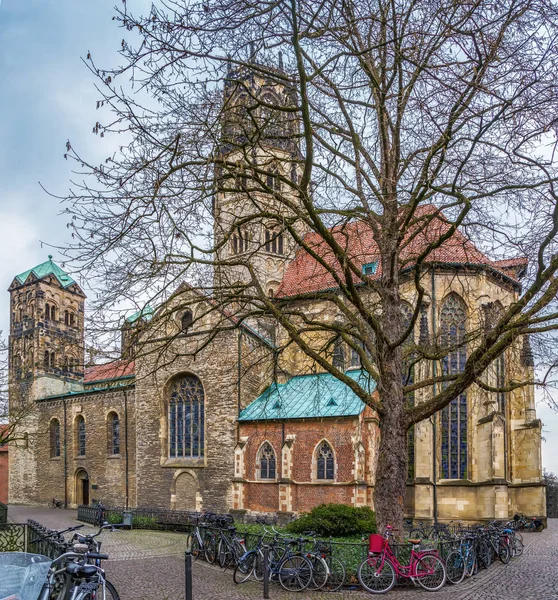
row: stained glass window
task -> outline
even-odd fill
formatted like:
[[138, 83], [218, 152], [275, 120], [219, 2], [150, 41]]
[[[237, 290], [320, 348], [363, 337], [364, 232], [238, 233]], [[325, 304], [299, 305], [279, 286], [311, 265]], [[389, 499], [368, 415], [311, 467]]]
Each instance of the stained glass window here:
[[323, 442], [318, 448], [317, 461], [317, 479], [322, 480], [334, 480], [334, 459], [333, 450], [327, 442]]
[[83, 416], [79, 415], [76, 420], [77, 450], [77, 456], [85, 456], [86, 452], [86, 431], [85, 420]]
[[169, 411], [169, 457], [174, 458], [203, 458], [204, 454], [204, 393], [202, 384], [196, 376], [188, 375], [175, 380], [170, 390]]
[[333, 366], [343, 371], [345, 367], [345, 355], [343, 341], [339, 338], [335, 340], [333, 350], [333, 357], [332, 362]]
[[50, 424], [50, 454], [52, 458], [60, 457], [61, 453], [60, 448], [60, 423], [57, 419], [53, 419]]
[[[414, 332], [412, 331], [403, 344], [402, 351], [405, 356], [403, 365], [402, 382], [403, 386], [414, 384], [414, 371], [413, 356], [408, 354], [414, 342]], [[408, 465], [408, 471], [407, 476], [410, 481], [415, 478], [415, 427], [414, 425], [408, 430], [407, 437]], [[407, 328], [412, 320], [413, 314], [413, 310], [410, 305], [405, 303], [401, 305], [401, 310], [403, 318], [402, 323], [402, 328]], [[413, 407], [415, 399], [414, 392], [410, 392], [404, 396], [408, 405]]]
[[276, 458], [273, 449], [270, 444], [266, 442], [262, 447], [260, 451], [260, 479], [276, 479]]
[[[441, 465], [442, 477], [446, 479], [467, 479], [468, 448], [467, 440], [468, 432], [468, 420], [467, 397], [463, 392], [441, 411]], [[453, 374], [463, 372], [466, 360], [466, 342], [465, 338], [466, 310], [464, 303], [457, 295], [451, 294], [444, 302], [440, 314], [442, 343], [447, 349], [447, 354], [442, 360], [442, 370], [444, 374]]]
[[109, 454], [116, 455], [120, 454], [120, 431], [119, 418], [117, 414], [113, 412], [109, 415], [108, 422]]

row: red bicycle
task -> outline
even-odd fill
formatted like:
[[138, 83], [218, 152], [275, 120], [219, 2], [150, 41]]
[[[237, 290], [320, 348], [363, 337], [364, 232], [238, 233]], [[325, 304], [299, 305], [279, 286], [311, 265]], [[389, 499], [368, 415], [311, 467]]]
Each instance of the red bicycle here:
[[409, 565], [402, 565], [399, 561], [389, 545], [389, 537], [393, 535], [393, 528], [388, 526], [383, 536], [378, 534], [372, 534], [369, 538], [369, 551], [368, 556], [360, 565], [357, 573], [359, 581], [363, 588], [372, 593], [384, 593], [389, 591], [395, 584], [398, 577], [409, 579], [429, 591], [436, 591], [444, 586], [446, 579], [446, 572], [444, 563], [436, 550], [418, 550], [421, 539], [409, 539], [408, 541], [412, 546]]

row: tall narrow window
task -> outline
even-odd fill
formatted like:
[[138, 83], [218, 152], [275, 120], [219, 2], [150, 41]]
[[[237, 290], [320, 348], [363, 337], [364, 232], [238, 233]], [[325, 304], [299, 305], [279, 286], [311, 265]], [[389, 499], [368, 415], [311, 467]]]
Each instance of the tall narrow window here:
[[326, 442], [322, 442], [318, 448], [317, 459], [317, 480], [334, 480], [334, 455], [331, 446]]
[[[412, 348], [414, 344], [414, 331], [412, 331], [403, 343], [402, 348], [404, 359], [402, 381], [402, 386], [412, 385], [414, 382], [414, 358], [412, 354]], [[415, 476], [415, 427], [413, 424], [407, 433], [407, 449], [408, 467], [407, 478], [412, 481]], [[413, 316], [413, 308], [409, 305], [405, 303], [401, 305], [402, 317], [402, 327], [406, 329], [411, 324]], [[405, 395], [405, 400], [410, 407], [414, 406], [415, 400], [414, 391]]]
[[332, 365], [341, 370], [345, 370], [345, 354], [343, 341], [341, 339], [337, 338], [334, 343]]
[[360, 368], [361, 366], [361, 361], [360, 356], [356, 348], [351, 347], [350, 350], [350, 354], [349, 367], [352, 368]]
[[45, 306], [45, 319], [50, 319], [51, 317], [51, 308], [49, 304], [47, 303]]
[[50, 424], [50, 454], [51, 458], [55, 458], [60, 457], [61, 452], [60, 449], [60, 423], [58, 419], [53, 419]]
[[188, 375], [179, 378], [174, 381], [169, 392], [169, 457], [174, 458], [203, 458], [204, 454], [204, 391], [200, 380], [196, 376]]
[[120, 455], [120, 426], [118, 414], [116, 412], [112, 412], [108, 415], [107, 422], [108, 450], [110, 455]]
[[265, 231], [265, 251], [271, 253], [283, 255], [284, 253], [284, 237], [283, 233], [279, 232], [272, 228], [267, 228]]
[[82, 415], [78, 415], [75, 422], [76, 428], [76, 456], [85, 456], [86, 452], [86, 426], [84, 417]]
[[274, 451], [270, 444], [266, 442], [260, 450], [259, 462], [260, 472], [260, 479], [276, 479], [276, 459]]
[[[468, 475], [467, 467], [468, 457], [468, 413], [466, 393], [462, 393], [451, 401], [441, 412], [441, 463], [442, 477], [448, 479], [466, 479]], [[441, 309], [440, 315], [442, 343], [447, 348], [447, 354], [442, 361], [442, 370], [445, 375], [459, 373], [463, 371], [466, 361], [466, 309], [462, 300], [456, 294], [451, 294], [445, 301]]]
[[506, 402], [506, 392], [500, 390], [506, 386], [505, 368], [505, 356], [503, 353], [495, 360], [496, 366], [496, 387], [500, 388], [497, 394], [498, 410], [501, 414], [505, 416]]

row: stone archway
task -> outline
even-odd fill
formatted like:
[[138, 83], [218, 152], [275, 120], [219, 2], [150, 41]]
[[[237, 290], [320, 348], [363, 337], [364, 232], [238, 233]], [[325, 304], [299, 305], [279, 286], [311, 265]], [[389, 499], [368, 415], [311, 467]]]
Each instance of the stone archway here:
[[75, 500], [76, 505], [89, 505], [90, 501], [90, 483], [89, 476], [86, 470], [81, 468], [76, 471], [75, 478]]
[[183, 510], [196, 511], [196, 505], [198, 486], [197, 478], [189, 472], [182, 472], [175, 478], [174, 485], [174, 510]]

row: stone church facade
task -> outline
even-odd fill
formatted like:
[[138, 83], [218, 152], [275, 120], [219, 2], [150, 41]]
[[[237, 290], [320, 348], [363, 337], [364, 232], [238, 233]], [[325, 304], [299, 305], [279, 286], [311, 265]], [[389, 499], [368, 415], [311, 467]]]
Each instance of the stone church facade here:
[[[286, 334], [272, 321], [247, 322], [219, 309], [213, 300], [183, 283], [166, 306], [141, 311], [127, 320], [122, 327], [122, 358], [107, 364], [84, 367], [84, 324], [85, 296], [76, 281], [50, 258], [44, 263], [15, 277], [11, 285], [10, 362], [10, 399], [13, 406], [24, 404], [31, 408], [21, 425], [26, 439], [10, 448], [10, 503], [45, 503], [54, 496], [73, 506], [99, 499], [114, 506], [289, 514], [305, 511], [325, 501], [372, 506], [379, 437], [378, 416], [345, 385], [324, 372], [293, 346], [275, 363], [275, 350]], [[542, 482], [541, 423], [536, 417], [533, 385], [505, 393], [487, 392], [473, 386], [436, 416], [415, 426], [409, 437], [409, 474], [406, 504], [407, 515], [422, 519], [503, 519], [517, 512], [541, 516], [545, 514], [545, 489]], [[491, 261], [459, 231], [433, 257], [429, 295], [412, 335], [424, 342], [441, 333], [457, 341], [517, 298], [526, 266], [525, 260]], [[289, 300], [302, 312], [323, 311], [311, 292], [335, 287], [325, 271], [274, 223], [264, 223], [248, 231], [239, 229], [221, 248], [221, 261], [242, 254], [257, 239], [259, 249], [251, 254], [260, 284], [269, 296]], [[487, 373], [488, 383], [494, 387], [533, 376], [533, 362], [528, 338], [517, 341]], [[214, 204], [215, 238], [218, 242], [249, 209], [241, 195], [220, 190]], [[356, 222], [343, 231], [348, 253], [362, 255], [362, 273], [375, 273], [374, 237], [364, 225]], [[340, 344], [331, 358], [352, 377], [366, 380], [372, 394], [378, 394], [357, 358]], [[272, 147], [274, 174], [297, 176], [293, 160], [297, 150], [285, 142]], [[220, 267], [214, 274], [219, 287], [233, 286], [247, 277], [241, 266]], [[255, 77], [249, 78], [256, 94], [287, 94]], [[427, 378], [436, 366], [421, 360], [412, 375]], [[466, 349], [452, 354], [447, 368], [457, 370], [466, 358]], [[402, 280], [401, 296], [413, 307], [413, 282]]]

